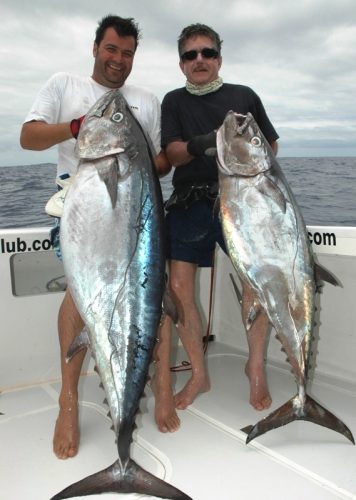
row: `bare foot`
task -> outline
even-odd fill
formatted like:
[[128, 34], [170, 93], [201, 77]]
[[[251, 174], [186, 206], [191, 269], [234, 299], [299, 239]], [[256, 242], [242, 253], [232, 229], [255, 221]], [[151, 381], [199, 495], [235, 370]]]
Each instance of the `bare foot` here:
[[245, 367], [245, 373], [249, 379], [250, 383], [250, 403], [256, 410], [261, 411], [267, 409], [271, 406], [272, 400], [269, 391], [267, 383], [265, 371], [264, 367], [256, 369], [251, 369], [248, 362]]
[[162, 382], [156, 375], [152, 377], [151, 383], [151, 387], [155, 397], [155, 420], [159, 431], [164, 433], [177, 431], [180, 426], [180, 420], [176, 412], [175, 407], [172, 389], [169, 380], [169, 384]]
[[55, 427], [53, 441], [53, 450], [56, 456], [60, 459], [65, 459], [74, 457], [78, 453], [79, 441], [78, 404], [71, 401], [69, 405], [61, 405]]
[[178, 409], [183, 410], [193, 403], [198, 394], [206, 392], [210, 390], [210, 383], [207, 375], [205, 374], [198, 376], [194, 372], [192, 376], [182, 390], [174, 396], [175, 406]]

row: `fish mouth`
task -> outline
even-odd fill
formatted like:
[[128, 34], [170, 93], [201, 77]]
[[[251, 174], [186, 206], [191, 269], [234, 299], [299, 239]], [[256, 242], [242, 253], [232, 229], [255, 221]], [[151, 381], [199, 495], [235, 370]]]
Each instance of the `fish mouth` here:
[[253, 118], [250, 112], [246, 115], [241, 114], [231, 111], [231, 119], [234, 120], [235, 124], [234, 128], [237, 135], [243, 135], [250, 124]]
[[81, 159], [91, 160], [95, 160], [103, 158], [121, 154], [121, 153], [125, 152], [125, 149], [121, 147], [114, 147], [110, 149], [104, 151], [100, 148], [94, 148], [91, 150], [87, 149], [86, 151], [83, 147], [79, 149], [78, 147], [77, 151], [79, 150], [78, 154]]

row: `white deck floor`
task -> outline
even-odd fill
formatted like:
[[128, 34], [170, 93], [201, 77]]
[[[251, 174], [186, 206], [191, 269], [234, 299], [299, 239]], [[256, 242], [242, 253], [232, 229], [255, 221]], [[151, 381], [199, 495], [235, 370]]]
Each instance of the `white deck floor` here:
[[[208, 362], [212, 385], [211, 391], [199, 397], [191, 408], [180, 413], [182, 425], [178, 433], [162, 434], [157, 431], [153, 419], [153, 398], [149, 386], [146, 391], [148, 397], [142, 400], [142, 412], [137, 418], [138, 428], [133, 447], [133, 457], [147, 469], [186, 492], [195, 500], [280, 500], [299, 500], [303, 499], [326, 500], [339, 498], [356, 499], [356, 448], [340, 434], [306, 422], [295, 422], [258, 438], [246, 446], [244, 433], [239, 429], [258, 420], [267, 414], [254, 411], [248, 404], [248, 386], [244, 371], [245, 358], [230, 349], [228, 354], [222, 344], [214, 343], [209, 347]], [[58, 382], [22, 388], [15, 391], [3, 392], [0, 396], [0, 437], [1, 446], [0, 459], [1, 491], [0, 498], [4, 500], [46, 500], [63, 488], [89, 474], [104, 468], [114, 462], [117, 455], [106, 407], [101, 403], [103, 396], [97, 375], [89, 375], [81, 378], [81, 447], [77, 457], [64, 461], [56, 459], [51, 450], [52, 432], [57, 413]], [[339, 417], [356, 433], [356, 394], [329, 384], [313, 383], [312, 395]], [[269, 366], [268, 374], [274, 409], [295, 394], [295, 386], [291, 373]], [[149, 498], [138, 495], [106, 494], [90, 498], [124, 498], [128, 499]], [[182, 386], [190, 372], [177, 373], [176, 388]]]

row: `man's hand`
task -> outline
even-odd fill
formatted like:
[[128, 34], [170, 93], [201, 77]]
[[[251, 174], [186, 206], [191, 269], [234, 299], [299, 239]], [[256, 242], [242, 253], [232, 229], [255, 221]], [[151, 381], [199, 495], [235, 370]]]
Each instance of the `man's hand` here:
[[77, 139], [79, 132], [80, 128], [85, 117], [85, 115], [84, 115], [77, 119], [73, 119], [70, 123], [70, 126], [71, 132], [74, 138]]
[[187, 144], [187, 150], [190, 155], [196, 157], [207, 155], [208, 156], [215, 156], [216, 152], [216, 131], [209, 132], [210, 133], [193, 137]]

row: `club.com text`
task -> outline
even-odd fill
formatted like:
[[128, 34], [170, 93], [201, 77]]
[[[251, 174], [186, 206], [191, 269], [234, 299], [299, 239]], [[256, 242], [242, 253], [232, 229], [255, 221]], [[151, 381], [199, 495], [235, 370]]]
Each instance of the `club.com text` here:
[[[4, 238], [0, 238], [0, 253], [4, 254], [8, 253], [12, 254], [15, 253], [37, 251], [45, 251], [50, 250], [52, 246], [49, 238], [43, 240], [35, 239], [30, 244], [18, 236], [15, 240], [7, 240]], [[337, 240], [335, 233], [331, 232], [308, 232], [309, 239], [310, 243], [316, 246], [336, 246]]]
[[15, 253], [37, 251], [43, 251], [50, 250], [52, 246], [49, 238], [43, 240], [35, 239], [30, 243], [26, 241], [19, 237], [15, 238], [17, 239], [11, 240], [7, 240], [4, 238], [0, 238], [0, 253], [11, 253], [9, 254]]

